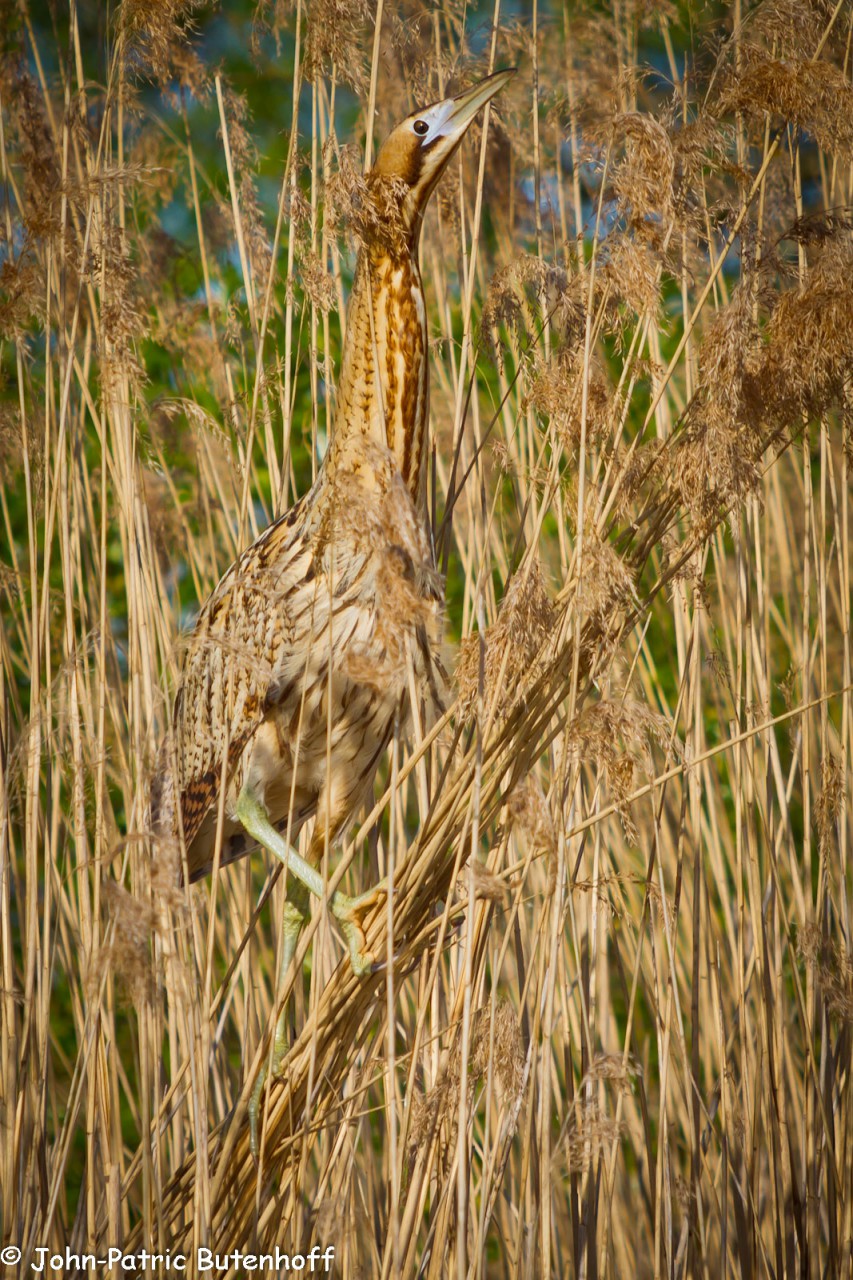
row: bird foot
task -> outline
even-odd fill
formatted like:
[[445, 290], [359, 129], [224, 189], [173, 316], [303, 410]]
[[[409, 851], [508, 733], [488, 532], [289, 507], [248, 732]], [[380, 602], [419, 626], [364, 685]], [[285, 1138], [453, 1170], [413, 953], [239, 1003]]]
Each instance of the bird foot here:
[[[265, 1056], [256, 1079], [248, 1105], [248, 1116], [250, 1128], [250, 1145], [255, 1161], [259, 1162], [259, 1121], [264, 1088], [269, 1075], [274, 1079], [280, 1078], [283, 1073], [282, 1068], [289, 1046], [289, 1039], [286, 1010], [282, 1007], [277, 1019], [274, 1034], [271, 1060]], [[300, 896], [306, 899], [300, 904], [289, 899], [284, 904], [281, 927], [282, 933], [279, 983], [283, 987], [295, 952], [308, 908], [306, 891], [297, 883], [293, 892], [301, 891]]]
[[355, 976], [360, 978], [376, 970], [376, 963], [372, 954], [367, 947], [363, 924], [363, 918], [387, 893], [386, 883], [382, 881], [372, 889], [356, 897], [350, 897], [340, 893], [336, 894], [331, 905], [333, 913], [339, 922], [348, 946], [351, 966]]
[[286, 1053], [286, 1043], [279, 1043], [279, 1035], [277, 1032], [271, 1066], [266, 1058], [262, 1063], [247, 1107], [250, 1131], [250, 1148], [255, 1162], [259, 1164], [260, 1154], [260, 1128], [261, 1106], [264, 1089], [269, 1075], [275, 1080], [282, 1076], [282, 1066]]

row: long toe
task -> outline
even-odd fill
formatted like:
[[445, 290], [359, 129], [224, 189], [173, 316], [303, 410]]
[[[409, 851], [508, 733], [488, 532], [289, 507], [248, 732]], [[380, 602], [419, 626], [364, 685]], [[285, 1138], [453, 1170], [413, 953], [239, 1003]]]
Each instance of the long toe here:
[[259, 1163], [260, 1141], [259, 1121], [261, 1112], [261, 1103], [268, 1072], [265, 1060], [260, 1069], [248, 1103], [248, 1115], [250, 1130], [250, 1148], [255, 1161]]
[[371, 973], [374, 961], [372, 953], [368, 950], [365, 936], [358, 913], [350, 917], [339, 917], [341, 929], [347, 942], [352, 970], [356, 977], [360, 978]]
[[351, 900], [351, 904], [361, 913], [366, 913], [371, 909], [379, 905], [388, 894], [387, 880], [383, 877], [375, 886]]
[[353, 972], [358, 977], [363, 977], [374, 969], [374, 957], [367, 947], [363, 924], [363, 917], [377, 906], [382, 898], [387, 894], [387, 887], [384, 879], [370, 890], [356, 897], [352, 897], [339, 893], [335, 894], [331, 904], [332, 912], [338, 920], [348, 945]]
[[248, 1105], [248, 1113], [250, 1128], [250, 1148], [257, 1163], [259, 1159], [260, 1143], [260, 1129], [259, 1124], [264, 1088], [269, 1075], [274, 1079], [280, 1079], [283, 1073], [283, 1064], [287, 1054], [289, 1043], [285, 1011], [283, 1009], [276, 1025], [273, 1047], [272, 1062], [268, 1069], [267, 1058], [261, 1065]]

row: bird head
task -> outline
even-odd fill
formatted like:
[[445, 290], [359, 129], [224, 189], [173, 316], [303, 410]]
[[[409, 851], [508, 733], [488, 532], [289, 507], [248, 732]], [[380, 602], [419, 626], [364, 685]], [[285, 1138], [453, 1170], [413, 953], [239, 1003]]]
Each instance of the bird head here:
[[506, 85], [515, 73], [515, 67], [490, 75], [462, 93], [421, 108], [396, 126], [382, 145], [370, 176], [386, 190], [396, 192], [403, 229], [411, 247], [416, 245], [424, 211], [441, 176], [479, 110]]

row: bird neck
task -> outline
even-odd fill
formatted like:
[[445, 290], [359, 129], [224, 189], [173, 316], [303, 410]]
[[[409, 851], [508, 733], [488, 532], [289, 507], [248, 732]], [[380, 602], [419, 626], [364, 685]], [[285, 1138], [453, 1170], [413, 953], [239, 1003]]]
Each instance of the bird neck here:
[[359, 254], [351, 298], [336, 401], [335, 426], [328, 459], [329, 471], [360, 470], [364, 467], [366, 437], [390, 450], [417, 509], [426, 512], [426, 442], [429, 394], [426, 314], [416, 246], [393, 251], [364, 246]]

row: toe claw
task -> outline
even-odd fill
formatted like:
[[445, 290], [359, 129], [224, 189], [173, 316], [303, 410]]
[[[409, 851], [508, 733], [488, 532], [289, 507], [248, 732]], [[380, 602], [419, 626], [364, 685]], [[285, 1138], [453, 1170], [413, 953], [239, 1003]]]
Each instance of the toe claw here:
[[386, 972], [390, 969], [399, 965], [402, 959], [402, 952], [394, 952], [391, 958], [390, 965], [387, 958], [380, 961], [374, 960], [370, 968], [370, 975], [377, 975]]

